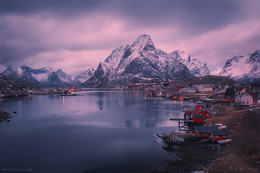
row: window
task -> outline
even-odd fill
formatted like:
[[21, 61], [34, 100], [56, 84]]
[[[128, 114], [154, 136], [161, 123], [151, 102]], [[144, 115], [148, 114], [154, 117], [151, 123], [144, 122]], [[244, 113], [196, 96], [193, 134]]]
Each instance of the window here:
[[215, 138], [219, 138], [219, 136], [215, 136]]

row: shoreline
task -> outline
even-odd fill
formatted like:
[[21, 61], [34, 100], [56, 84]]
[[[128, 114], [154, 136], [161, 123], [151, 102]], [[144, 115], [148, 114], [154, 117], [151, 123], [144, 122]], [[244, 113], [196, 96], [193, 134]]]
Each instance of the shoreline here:
[[234, 110], [223, 110], [218, 113], [215, 117], [206, 121], [206, 125], [212, 125], [216, 123], [221, 123], [227, 126], [227, 128], [230, 132], [232, 141], [221, 148], [221, 156], [216, 160], [206, 167], [205, 172], [248, 172], [255, 173], [260, 172], [260, 105], [253, 107], [243, 107], [243, 109], [240, 107], [234, 108]]
[[237, 107], [227, 105], [224, 107], [216, 107], [211, 110], [217, 114], [215, 116], [206, 120], [206, 125], [213, 125], [217, 123], [221, 123], [227, 126], [227, 130], [230, 132], [232, 141], [229, 143], [223, 145], [210, 143], [192, 143], [181, 146], [167, 152], [175, 152], [181, 158], [177, 161], [168, 161], [168, 165], [163, 169], [155, 169], [151, 171], [152, 173], [185, 172], [217, 173], [222, 172], [245, 172], [256, 173], [260, 172], [260, 104], [252, 108], [239, 106]]

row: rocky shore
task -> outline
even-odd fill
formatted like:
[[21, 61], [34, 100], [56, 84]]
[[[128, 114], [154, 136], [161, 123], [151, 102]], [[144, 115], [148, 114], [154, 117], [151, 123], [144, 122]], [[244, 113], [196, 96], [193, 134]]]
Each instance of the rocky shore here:
[[247, 172], [254, 173], [260, 172], [260, 107], [259, 105], [253, 108], [249, 107], [234, 107], [233, 110], [219, 110], [215, 118], [207, 120], [207, 124], [211, 125], [217, 123], [221, 123], [226, 125], [231, 134], [232, 142], [221, 147], [221, 156], [216, 160], [210, 164], [206, 167], [205, 172], [211, 172], [215, 173], [220, 172]]
[[168, 173], [179, 172], [183, 173], [194, 172], [208, 173], [231, 172], [245, 172], [256, 173], [260, 172], [260, 105], [253, 108], [249, 107], [218, 105], [217, 104], [213, 110], [217, 114], [212, 118], [207, 120], [205, 125], [212, 125], [219, 123], [226, 125], [231, 134], [232, 142], [223, 145], [208, 143], [195, 143], [185, 144], [168, 152], [175, 152], [179, 159], [176, 161], [169, 161], [168, 166], [161, 170], [154, 169], [151, 173]]

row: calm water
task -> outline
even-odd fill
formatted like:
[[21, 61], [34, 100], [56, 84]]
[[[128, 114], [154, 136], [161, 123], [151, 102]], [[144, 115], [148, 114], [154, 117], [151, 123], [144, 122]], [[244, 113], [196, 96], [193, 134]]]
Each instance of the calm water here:
[[31, 96], [26, 98], [7, 100], [0, 100], [0, 110], [11, 112], [18, 111], [11, 120], [12, 121], [0, 123], [0, 170], [22, 170], [25, 172], [63, 172], [93, 172], [95, 169], [98, 172], [106, 172], [139, 170], [143, 167], [147, 167], [170, 159], [174, 159], [174, 155], [170, 155], [163, 149], [155, 136], [158, 133], [171, 131], [176, 129], [177, 123], [167, 120], [171, 117], [182, 117], [181, 106], [181, 102], [168, 101], [161, 98], [145, 98], [142, 92], [120, 92], [98, 91], [86, 91], [79, 92], [80, 96]]

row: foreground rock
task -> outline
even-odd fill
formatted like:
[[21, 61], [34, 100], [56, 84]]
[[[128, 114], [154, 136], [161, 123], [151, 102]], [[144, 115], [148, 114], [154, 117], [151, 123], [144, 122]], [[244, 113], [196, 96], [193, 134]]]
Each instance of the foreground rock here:
[[0, 122], [4, 122], [2, 121], [7, 120], [10, 118], [11, 118], [10, 113], [4, 111], [0, 111]]

